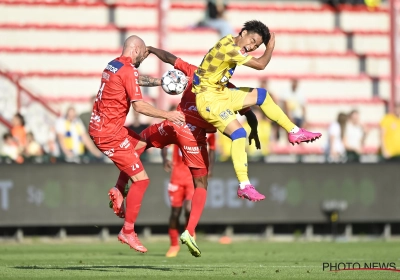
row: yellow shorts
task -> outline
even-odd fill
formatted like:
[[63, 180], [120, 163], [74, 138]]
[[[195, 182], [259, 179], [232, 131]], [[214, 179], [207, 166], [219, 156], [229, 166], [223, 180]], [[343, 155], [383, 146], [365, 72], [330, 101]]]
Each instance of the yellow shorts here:
[[241, 110], [243, 107], [244, 101], [248, 93], [251, 92], [252, 88], [244, 87], [239, 88], [225, 88], [221, 91], [215, 91], [211, 90], [196, 95], [196, 106], [198, 111], [202, 118], [211, 124], [223, 133], [228, 124], [237, 119], [236, 116], [235, 111]]

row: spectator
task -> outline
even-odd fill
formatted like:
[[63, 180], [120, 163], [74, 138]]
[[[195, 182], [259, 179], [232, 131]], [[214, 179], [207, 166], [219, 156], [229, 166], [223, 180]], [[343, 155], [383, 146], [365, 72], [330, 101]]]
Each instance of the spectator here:
[[91, 153], [91, 154], [97, 157], [101, 157], [102, 153], [95, 147], [88, 134], [81, 120], [77, 116], [75, 109], [73, 107], [69, 107], [67, 110], [66, 116], [58, 119], [56, 123], [56, 129], [57, 137], [61, 150], [65, 157], [66, 161], [78, 161], [79, 157], [83, 156], [85, 151], [85, 146]]
[[19, 147], [21, 151], [23, 150], [26, 144], [26, 138], [25, 121], [23, 117], [20, 113], [16, 113], [18, 114], [15, 114], [12, 120], [12, 124], [11, 133], [15, 140], [16, 140]]
[[[256, 116], [258, 121], [258, 135], [261, 145], [261, 149], [257, 150], [253, 142], [251, 146], [247, 140], [247, 148], [246, 148], [249, 160], [252, 161], [264, 161], [264, 159], [270, 152], [271, 124], [270, 120], [261, 112], [260, 113], [260, 108], [255, 106], [252, 110]], [[248, 136], [250, 133], [250, 128], [246, 120], [246, 122], [243, 124]]]
[[344, 162], [346, 154], [344, 145], [343, 140], [344, 133], [347, 120], [347, 114], [340, 112], [337, 117], [337, 121], [331, 123], [328, 129], [328, 143], [325, 153], [326, 151], [327, 162]]
[[285, 93], [282, 98], [285, 104], [286, 113], [293, 123], [295, 123], [297, 127], [302, 127], [305, 121], [306, 115], [306, 99], [304, 95], [298, 88], [298, 80], [294, 79], [291, 82], [290, 90]]
[[207, 6], [205, 19], [198, 23], [197, 27], [209, 27], [215, 29], [219, 32], [220, 38], [230, 34], [234, 34], [234, 30], [224, 17], [224, 14], [226, 10], [227, 4], [227, 0], [207, 0]]
[[21, 155], [19, 146], [17, 140], [13, 137], [11, 133], [5, 133], [3, 136], [3, 146], [1, 152], [1, 156], [10, 158], [12, 160], [18, 163], [23, 163], [23, 158]]
[[86, 112], [81, 113], [79, 116], [82, 122], [83, 123], [87, 133], [87, 130], [88, 132], [91, 117], [93, 108], [93, 105], [97, 97], [95, 94], [94, 96], [92, 96], [89, 102], [90, 102], [90, 110]]
[[400, 103], [396, 104], [394, 112], [385, 115], [380, 124], [381, 136], [381, 141], [382, 155], [386, 161], [391, 162], [400, 162]]
[[360, 162], [360, 156], [362, 153], [367, 133], [367, 131], [365, 127], [361, 125], [360, 120], [359, 113], [357, 110], [353, 110], [349, 113], [343, 137], [343, 141], [346, 152], [347, 162]]
[[26, 138], [27, 142], [24, 151], [24, 156], [29, 158], [30, 157], [34, 157], [41, 156], [43, 155], [43, 151], [42, 148], [39, 143], [35, 141], [34, 136], [32, 132], [28, 132], [30, 133], [27, 133]]

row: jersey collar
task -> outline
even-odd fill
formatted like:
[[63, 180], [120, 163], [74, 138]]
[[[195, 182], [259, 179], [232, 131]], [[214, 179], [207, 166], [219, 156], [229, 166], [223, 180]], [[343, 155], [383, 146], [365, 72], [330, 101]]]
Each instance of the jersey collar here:
[[121, 56], [117, 59], [120, 61], [126, 63], [132, 64], [132, 59], [131, 57]]

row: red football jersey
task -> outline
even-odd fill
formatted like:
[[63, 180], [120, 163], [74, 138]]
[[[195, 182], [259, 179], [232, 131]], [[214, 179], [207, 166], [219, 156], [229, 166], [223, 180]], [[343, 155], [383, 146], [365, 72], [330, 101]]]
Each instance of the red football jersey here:
[[177, 110], [182, 112], [185, 116], [186, 122], [202, 128], [206, 129], [207, 132], [215, 132], [216, 130], [213, 125], [204, 120], [200, 115], [197, 110], [196, 103], [196, 95], [192, 91], [192, 85], [193, 75], [197, 68], [197, 67], [186, 62], [179, 58], [175, 62], [174, 68], [183, 72], [189, 79], [186, 89], [183, 93], [181, 100], [177, 108]]
[[123, 57], [121, 56], [108, 63], [102, 74], [101, 85], [94, 104], [89, 129], [89, 134], [93, 137], [113, 137], [120, 131], [124, 124], [132, 101], [143, 100], [141, 91], [138, 82], [139, 73], [132, 63], [132, 59], [129, 57]]

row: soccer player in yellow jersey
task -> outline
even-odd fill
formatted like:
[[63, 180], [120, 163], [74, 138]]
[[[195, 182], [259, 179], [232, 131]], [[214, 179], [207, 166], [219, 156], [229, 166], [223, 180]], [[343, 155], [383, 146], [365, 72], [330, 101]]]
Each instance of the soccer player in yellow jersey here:
[[[266, 116], [280, 125], [289, 133], [288, 139], [292, 143], [309, 142], [321, 137], [321, 133], [313, 133], [297, 127], [274, 102], [268, 94], [267, 90], [262, 88], [249, 88], [245, 87], [230, 89], [225, 87], [235, 70], [236, 66], [244, 65], [262, 71], [270, 61], [275, 44], [275, 37], [262, 22], [254, 20], [246, 22], [238, 36], [227, 35], [216, 43], [205, 56], [201, 64], [194, 75], [192, 91], [196, 94], [196, 103], [198, 111], [205, 120], [212, 124], [222, 133], [230, 137], [232, 141], [231, 152], [234, 168], [239, 181], [238, 196], [253, 201], [261, 201], [266, 197], [256, 191], [249, 181], [247, 166], [247, 155], [245, 151], [246, 132], [237, 119], [234, 112], [247, 107], [258, 105]], [[256, 50], [263, 43], [266, 47], [264, 54], [257, 59], [248, 54]], [[205, 204], [205, 197], [201, 200], [194, 196], [192, 201]]]

